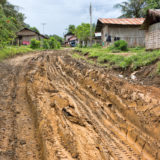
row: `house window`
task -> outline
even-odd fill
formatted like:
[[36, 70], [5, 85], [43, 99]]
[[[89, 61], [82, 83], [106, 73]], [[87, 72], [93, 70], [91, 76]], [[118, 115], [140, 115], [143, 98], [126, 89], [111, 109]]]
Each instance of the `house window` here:
[[120, 37], [116, 37], [115, 36], [114, 41], [116, 41], [120, 40]]
[[109, 34], [106, 41], [108, 42], [111, 42], [111, 36]]

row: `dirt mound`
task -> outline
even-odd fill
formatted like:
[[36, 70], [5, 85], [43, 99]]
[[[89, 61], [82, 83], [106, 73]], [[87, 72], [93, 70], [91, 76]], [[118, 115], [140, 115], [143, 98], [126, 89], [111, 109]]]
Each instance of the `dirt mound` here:
[[130, 83], [126, 80], [117, 78], [104, 69], [88, 65], [87, 63], [75, 60], [69, 55], [71, 51], [58, 51], [33, 54], [22, 59], [14, 65], [14, 60], [0, 64], [1, 73], [0, 78], [0, 100], [0, 159], [5, 160], [33, 160], [39, 159], [56, 160], [69, 160], [74, 159], [91, 160], [124, 159], [129, 160], [133, 159], [137, 160], [141, 159], [156, 160], [160, 159], [160, 92], [159, 88], [153, 87], [147, 87]]

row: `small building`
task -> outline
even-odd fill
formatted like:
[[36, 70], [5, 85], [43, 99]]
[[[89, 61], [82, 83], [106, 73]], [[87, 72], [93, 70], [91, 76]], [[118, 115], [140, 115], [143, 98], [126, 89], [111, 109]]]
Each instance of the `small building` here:
[[75, 47], [77, 45], [78, 41], [77, 37], [73, 34], [72, 33], [68, 33], [64, 35], [65, 41], [65, 46]]
[[146, 18], [143, 24], [142, 25], [142, 29], [146, 30], [145, 41], [146, 50], [149, 50], [160, 49], [160, 9], [156, 9], [152, 10], [153, 9], [147, 11], [147, 13]]
[[75, 35], [71, 33], [68, 33], [64, 35], [65, 42], [65, 46], [70, 46], [69, 41], [69, 39], [73, 36]]
[[31, 41], [31, 39], [37, 39], [38, 40], [47, 39], [47, 37], [44, 37], [46, 36], [40, 34], [40, 33], [33, 31], [27, 28], [25, 28], [23, 29], [18, 32], [17, 32], [16, 36], [17, 34], [16, 43], [19, 45], [29, 45]]
[[103, 46], [107, 46], [113, 43], [118, 40], [125, 40], [128, 44], [129, 47], [133, 47], [140, 46], [144, 47], [145, 45], [145, 31], [143, 30], [141, 30], [141, 25], [143, 24], [144, 20], [144, 18], [121, 18], [123, 19], [115, 18], [106, 18], [108, 19], [99, 18], [96, 27], [96, 32], [101, 32], [101, 36], [102, 44]]
[[75, 47], [77, 45], [78, 41], [77, 37], [75, 36], [73, 36], [68, 39], [69, 44], [71, 47]]

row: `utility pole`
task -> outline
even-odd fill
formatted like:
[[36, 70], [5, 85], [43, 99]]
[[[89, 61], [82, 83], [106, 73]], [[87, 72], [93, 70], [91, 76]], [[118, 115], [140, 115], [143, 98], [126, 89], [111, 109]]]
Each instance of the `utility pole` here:
[[92, 46], [92, 4], [90, 2], [90, 46]]
[[45, 34], [45, 30], [44, 30], [46, 23], [42, 23], [43, 29], [43, 36]]

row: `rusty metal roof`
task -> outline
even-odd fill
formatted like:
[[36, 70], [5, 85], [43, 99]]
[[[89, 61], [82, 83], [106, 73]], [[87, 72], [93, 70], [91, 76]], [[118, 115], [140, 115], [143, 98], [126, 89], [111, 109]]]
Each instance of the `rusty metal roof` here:
[[142, 25], [145, 19], [143, 18], [120, 18], [122, 19], [118, 18], [100, 18], [99, 21], [104, 24], [110, 24], [125, 25]]
[[68, 41], [78, 40], [77, 39], [77, 37], [75, 36], [73, 36], [69, 38]]

